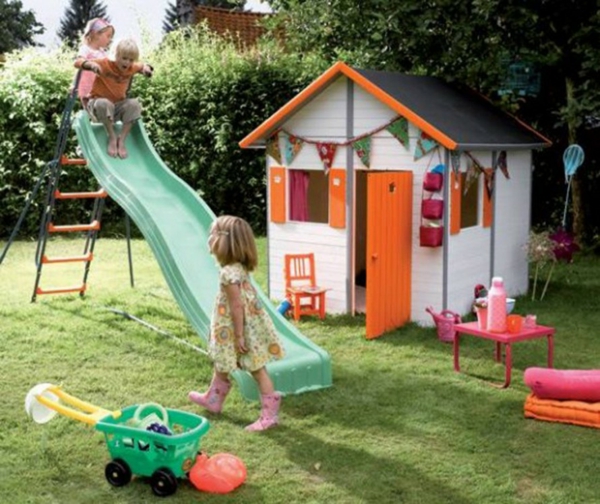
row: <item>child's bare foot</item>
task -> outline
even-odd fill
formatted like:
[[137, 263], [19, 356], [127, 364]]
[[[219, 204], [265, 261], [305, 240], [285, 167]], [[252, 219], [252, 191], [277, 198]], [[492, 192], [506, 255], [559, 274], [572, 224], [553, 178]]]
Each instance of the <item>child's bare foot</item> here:
[[109, 156], [113, 157], [117, 157], [118, 153], [117, 146], [117, 139], [115, 138], [109, 138], [107, 152]]
[[117, 148], [118, 156], [122, 159], [124, 159], [128, 157], [128, 153], [125, 144], [124, 140], [123, 140], [119, 138], [117, 140]]

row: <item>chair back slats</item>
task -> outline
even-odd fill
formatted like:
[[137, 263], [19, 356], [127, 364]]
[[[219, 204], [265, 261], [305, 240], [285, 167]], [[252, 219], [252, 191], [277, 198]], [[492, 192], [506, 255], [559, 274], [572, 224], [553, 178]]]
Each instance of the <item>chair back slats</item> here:
[[314, 286], [316, 282], [315, 279], [316, 278], [314, 264], [314, 254], [310, 253], [311, 254], [305, 254], [285, 255], [285, 269], [286, 287], [296, 287], [304, 285]]

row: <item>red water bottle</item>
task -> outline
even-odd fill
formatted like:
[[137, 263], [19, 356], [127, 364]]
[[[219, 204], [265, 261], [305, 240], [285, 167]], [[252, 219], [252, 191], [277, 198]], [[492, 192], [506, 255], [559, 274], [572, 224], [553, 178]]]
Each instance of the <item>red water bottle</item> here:
[[506, 309], [506, 299], [507, 297], [502, 277], [494, 277], [492, 280], [492, 285], [488, 292], [488, 311], [487, 330], [491, 332], [502, 333], [506, 332], [507, 328], [506, 321], [507, 314]]

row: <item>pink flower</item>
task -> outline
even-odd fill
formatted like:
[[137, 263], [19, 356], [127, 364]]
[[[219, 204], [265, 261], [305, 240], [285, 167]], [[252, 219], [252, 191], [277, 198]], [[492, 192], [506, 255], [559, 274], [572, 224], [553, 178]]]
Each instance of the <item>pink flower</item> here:
[[580, 250], [580, 247], [575, 243], [573, 235], [560, 227], [556, 232], [549, 236], [554, 243], [553, 253], [557, 261], [563, 260], [567, 262], [572, 262], [574, 253]]

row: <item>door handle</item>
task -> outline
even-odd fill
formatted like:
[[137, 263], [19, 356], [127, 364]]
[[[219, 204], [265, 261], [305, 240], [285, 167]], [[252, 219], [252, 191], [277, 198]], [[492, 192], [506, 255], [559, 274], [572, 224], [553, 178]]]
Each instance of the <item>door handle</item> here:
[[377, 260], [378, 259], [378, 255], [377, 253], [373, 253], [375, 254], [371, 254], [373, 255], [371, 256], [373, 260]]

